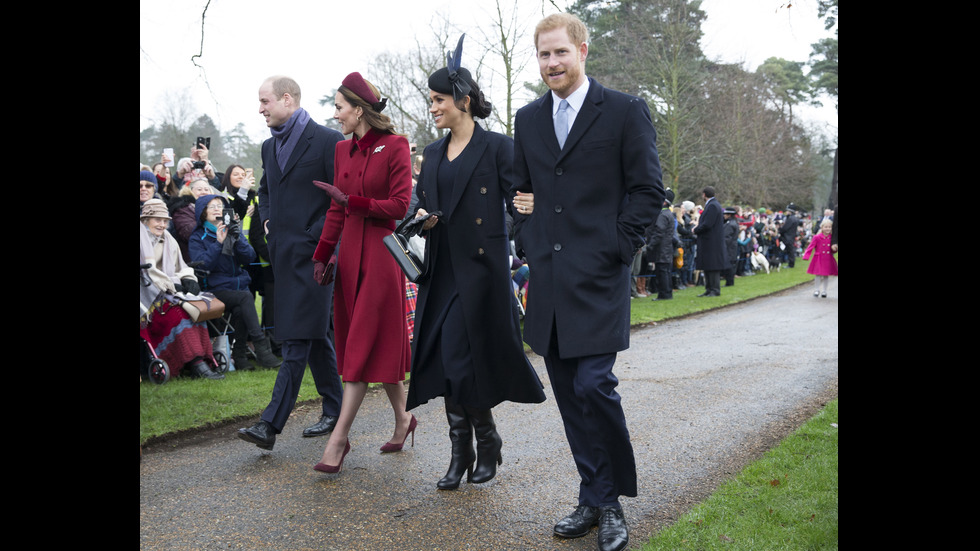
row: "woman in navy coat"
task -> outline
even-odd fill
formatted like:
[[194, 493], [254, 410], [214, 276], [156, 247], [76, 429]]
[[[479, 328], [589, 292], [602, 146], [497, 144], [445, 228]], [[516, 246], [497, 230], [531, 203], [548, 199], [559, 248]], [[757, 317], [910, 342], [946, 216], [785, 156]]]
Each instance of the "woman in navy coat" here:
[[[452, 446], [451, 466], [438, 484], [439, 489], [457, 489], [464, 471], [469, 471], [468, 481], [478, 483], [492, 479], [501, 460], [502, 440], [496, 430], [491, 408], [505, 400], [535, 404], [544, 401], [542, 385], [523, 351], [511, 280], [508, 236], [504, 214], [512, 197], [510, 190], [513, 180], [513, 141], [508, 137], [483, 130], [473, 118], [486, 118], [492, 109], [467, 69], [458, 67], [462, 40], [447, 66], [429, 76], [431, 108], [437, 127], [450, 130], [449, 135], [425, 148], [417, 190], [419, 215], [440, 211], [425, 222], [431, 279], [420, 285], [416, 314], [411, 384], [408, 399], [408, 410], [438, 396], [444, 396]], [[475, 432], [476, 454], [472, 443]]]

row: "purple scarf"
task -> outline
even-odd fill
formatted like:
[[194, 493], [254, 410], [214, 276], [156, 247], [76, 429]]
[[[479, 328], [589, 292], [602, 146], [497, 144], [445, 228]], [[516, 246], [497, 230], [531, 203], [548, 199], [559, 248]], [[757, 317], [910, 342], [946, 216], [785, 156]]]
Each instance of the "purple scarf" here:
[[[275, 151], [276, 157], [280, 170], [284, 170], [286, 164], [299, 140], [303, 130], [312, 117], [302, 108], [298, 108], [282, 126], [270, 128], [271, 133], [275, 140]], [[298, 130], [294, 131], [298, 126]]]

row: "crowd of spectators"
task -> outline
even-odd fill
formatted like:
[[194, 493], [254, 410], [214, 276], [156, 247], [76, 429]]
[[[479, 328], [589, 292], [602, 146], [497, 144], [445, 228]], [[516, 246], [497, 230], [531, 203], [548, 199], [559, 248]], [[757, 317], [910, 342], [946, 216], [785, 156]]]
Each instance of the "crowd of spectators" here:
[[[758, 273], [793, 266], [792, 260], [800, 256], [822, 220], [832, 218], [834, 212], [828, 208], [822, 216], [812, 217], [795, 205], [791, 204], [780, 210], [733, 205], [725, 208], [727, 227], [729, 259], [732, 267], [723, 275], [729, 285], [738, 277], [754, 276]], [[673, 261], [669, 263], [670, 288], [679, 290], [704, 284], [701, 274], [694, 270], [694, 258], [697, 253], [694, 231], [703, 207], [691, 201], [685, 201], [669, 206], [675, 217], [673, 232]], [[635, 298], [653, 296], [661, 273], [656, 270], [656, 259], [663, 237], [657, 237], [658, 250], [650, 249], [651, 240], [638, 254], [638, 261], [634, 266], [634, 274], [631, 296]], [[650, 238], [663, 230], [657, 229], [655, 220], [647, 234]]]
[[[229, 335], [235, 369], [248, 369], [252, 367], [250, 355], [266, 368], [278, 365], [272, 353], [279, 353], [279, 344], [271, 340], [273, 303], [272, 278], [268, 262], [268, 249], [262, 224], [252, 218], [258, 215], [256, 185], [252, 169], [234, 163], [223, 172], [218, 172], [208, 159], [208, 150], [204, 144], [197, 144], [191, 148], [189, 156], [175, 161], [164, 155], [152, 166], [140, 163], [140, 211], [148, 200], [157, 199], [163, 202], [169, 215], [167, 231], [179, 247], [182, 262], [194, 268], [202, 282], [200, 290], [235, 299], [226, 310], [233, 327]], [[225, 225], [215, 224], [205, 205], [215, 200], [234, 211], [233, 229], [237, 234], [227, 240], [236, 244], [224, 261], [216, 262], [214, 252], [222, 247], [225, 239], [218, 240], [217, 228]], [[254, 303], [256, 293], [263, 296], [261, 312], [255, 312]]]

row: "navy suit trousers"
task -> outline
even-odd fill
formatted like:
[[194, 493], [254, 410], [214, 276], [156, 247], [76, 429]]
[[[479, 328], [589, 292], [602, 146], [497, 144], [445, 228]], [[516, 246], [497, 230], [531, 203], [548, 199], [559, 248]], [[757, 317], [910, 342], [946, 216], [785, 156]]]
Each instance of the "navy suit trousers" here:
[[[329, 332], [324, 339], [286, 340], [281, 343], [283, 362], [279, 369], [273, 390], [271, 401], [260, 418], [271, 424], [277, 434], [281, 432], [296, 402], [307, 364], [309, 366], [318, 392], [322, 397], [322, 415], [339, 416], [343, 390], [337, 367], [332, 325]], [[327, 314], [332, 317], [332, 311]]]
[[636, 469], [633, 451], [619, 394], [614, 390], [619, 381], [612, 372], [616, 357], [616, 353], [563, 359], [558, 356], [557, 337], [553, 332], [551, 346], [545, 360], [554, 395], [561, 414], [571, 451], [581, 478], [579, 504], [596, 507], [619, 505], [618, 498], [622, 495], [633, 497], [637, 495]]

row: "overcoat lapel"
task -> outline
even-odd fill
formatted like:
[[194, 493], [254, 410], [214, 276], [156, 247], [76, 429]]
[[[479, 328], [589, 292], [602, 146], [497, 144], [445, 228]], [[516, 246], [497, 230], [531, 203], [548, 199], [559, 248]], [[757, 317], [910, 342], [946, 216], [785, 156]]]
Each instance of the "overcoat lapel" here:
[[461, 163], [458, 168], [448, 209], [444, 214], [447, 220], [451, 220], [452, 213], [462, 197], [466, 186], [467, 186], [476, 167], [486, 150], [488, 145], [486, 139], [485, 132], [477, 122], [470, 141], [457, 160]]
[[314, 121], [310, 120], [303, 130], [303, 134], [298, 141], [281, 174], [281, 178], [284, 178], [297, 163], [311, 146], [314, 136], [315, 130]]
[[556, 158], [556, 163], [561, 161], [587, 133], [589, 129], [595, 122], [601, 113], [600, 105], [603, 99], [603, 87], [590, 77], [588, 93], [580, 111], [576, 116], [573, 124], [569, 131], [564, 148], [559, 149], [557, 138], [554, 131], [553, 108], [553, 97], [551, 92], [546, 93], [538, 111], [535, 115], [535, 124], [541, 137], [547, 148]]
[[438, 166], [440, 162], [445, 159], [449, 140], [449, 135], [438, 141], [439, 146], [436, 151], [438, 162], [430, 163], [433, 168], [425, 172], [426, 198], [431, 211], [437, 210], [440, 203], [437, 181], [438, 175]]
[[561, 150], [558, 143], [554, 128], [554, 122], [552, 114], [553, 108], [553, 102], [550, 90], [542, 99], [541, 103], [538, 110], [534, 115], [534, 125], [551, 158], [557, 158], [560, 154]]
[[563, 159], [587, 133], [589, 129], [598, 118], [601, 113], [600, 105], [602, 101], [603, 95], [602, 87], [595, 81], [589, 78], [589, 89], [585, 100], [580, 111], [576, 116], [573, 125], [570, 129], [564, 147], [559, 155], [558, 162], [562, 161]]

